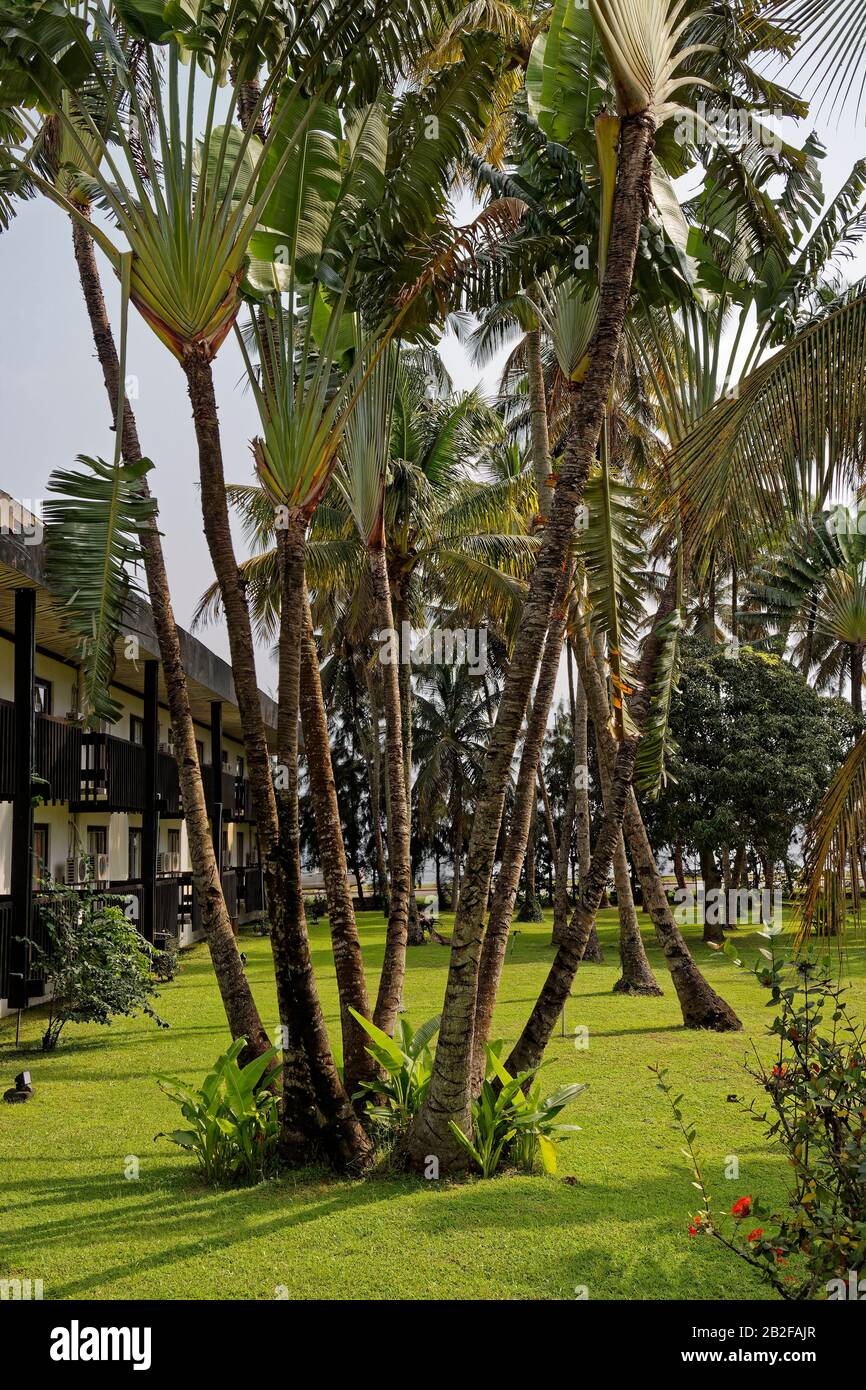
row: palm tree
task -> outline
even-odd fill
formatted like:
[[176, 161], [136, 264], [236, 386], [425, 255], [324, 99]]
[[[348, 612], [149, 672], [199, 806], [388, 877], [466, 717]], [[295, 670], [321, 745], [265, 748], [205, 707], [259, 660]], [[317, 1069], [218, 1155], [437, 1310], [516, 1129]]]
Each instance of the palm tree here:
[[[569, 441], [563, 453], [551, 511], [542, 539], [517, 641], [486, 758], [482, 794], [476, 807], [460, 909], [454, 928], [450, 970], [432, 1078], [425, 1102], [408, 1135], [410, 1161], [421, 1170], [427, 1154], [435, 1152], [446, 1169], [466, 1161], [450, 1125], [471, 1132], [471, 1059], [479, 954], [485, 909], [502, 816], [505, 783], [545, 640], [562, 567], [568, 553], [575, 517], [596, 448], [618, 352], [643, 215], [649, 192], [651, 150], [656, 127], [671, 113], [679, 61], [688, 61], [690, 50], [679, 50], [690, 21], [680, 21], [680, 9], [658, 0], [633, 8], [591, 0], [590, 9], [615, 87], [620, 124], [615, 187], [605, 241], [605, 272], [598, 298], [598, 315], [586, 354], [587, 367], [572, 399]], [[624, 738], [619, 748], [610, 813], [605, 819], [568, 950], [579, 959], [590, 931], [612, 857], [634, 761], [635, 742]], [[570, 987], [569, 962], [557, 958], [526, 1035], [530, 1066], [539, 1060]], [[554, 8], [550, 33], [558, 32], [572, 7], [562, 2]], [[572, 104], [578, 94], [572, 77]]]
[[487, 731], [487, 718], [481, 680], [462, 665], [457, 667], [439, 666], [421, 674], [415, 697], [414, 755], [419, 767], [415, 788], [420, 816], [430, 825], [444, 812], [451, 828], [453, 878], [452, 911], [458, 911], [460, 891], [460, 870], [465, 832], [482, 765]]
[[[162, 664], [194, 874], [208, 946], [232, 1034], [247, 1039], [250, 1056], [268, 1049], [269, 1043], [244, 973], [223, 895], [210, 830], [183, 663], [156, 517], [132, 407], [122, 390], [124, 376], [106, 306], [92, 238], [86, 224], [92, 214], [92, 185], [82, 168], [81, 145], [93, 151], [94, 142], [79, 128], [73, 138], [67, 125], [50, 115], [36, 132], [30, 159], [78, 213], [80, 220], [70, 217], [74, 253], [83, 295], [113, 419], [122, 460], [100, 479], [92, 461], [89, 474], [57, 473], [49, 486], [63, 495], [49, 509], [59, 528], [48, 532], [49, 563], [54, 581], [67, 598], [67, 619], [79, 625], [84, 638], [85, 682], [94, 715], [112, 718], [105, 675], [116, 633], [115, 621], [104, 626], [104, 640], [94, 642], [94, 612], [120, 611], [105, 580], [114, 575], [117, 593], [125, 589], [124, 576], [102, 564], [101, 556], [117, 548], [111, 522], [121, 487], [130, 489], [125, 519], [128, 523], [138, 496], [142, 523], [137, 532]], [[79, 94], [101, 131], [105, 125], [102, 91], [95, 82]], [[121, 85], [113, 82], [114, 100], [121, 111], [129, 107]], [[150, 115], [152, 95], [142, 89], [138, 105]], [[132, 68], [133, 81], [146, 88], [146, 80], [138, 68]], [[27, 189], [19, 175], [14, 186], [19, 193]], [[94, 588], [82, 581], [91, 572]], [[30, 99], [38, 101], [41, 93], [34, 89]], [[24, 104], [19, 87], [15, 101]]]
[[746, 599], [749, 621], [753, 628], [778, 633], [781, 638], [794, 643], [790, 657], [808, 679], [816, 666], [817, 688], [841, 687], [846, 671], [850, 677], [850, 702], [855, 713], [862, 715], [863, 653], [866, 642], [866, 538], [858, 532], [856, 518], [842, 507], [816, 514], [808, 526], [800, 526], [748, 585]]
[[[133, 302], [181, 363], [187, 377], [198, 443], [205, 531], [224, 598], [236, 686], [260, 836], [265, 849], [266, 890], [284, 970], [292, 968], [303, 987], [293, 995], [292, 1009], [306, 1013], [296, 1030], [322, 1110], [335, 1122], [341, 1159], [366, 1151], [367, 1144], [350, 1110], [331, 1059], [315, 991], [298, 894], [293, 816], [287, 817], [288, 853], [280, 852], [281, 831], [257, 693], [251, 629], [228, 524], [219, 433], [210, 362], [236, 318], [248, 249], [268, 258], [293, 230], [281, 224], [281, 182], [290, 191], [299, 142], [321, 129], [320, 100], [305, 93], [324, 90], [342, 60], [346, 71], [370, 30], [380, 32], [382, 68], [397, 71], [400, 42], [408, 32], [417, 38], [430, 18], [415, 11], [395, 24], [397, 5], [383, 2], [355, 21], [351, 5], [321, 13], [322, 31], [304, 14], [297, 29], [269, 31], [270, 5], [251, 29], [244, 25], [243, 67], [266, 30], [268, 78], [242, 132], [230, 125], [238, 94], [232, 91], [226, 126], [215, 126], [217, 86], [223, 66], [232, 58], [237, 6], [229, 5], [223, 26], [200, 32], [193, 21], [161, 43], [162, 21], [128, 4], [130, 22], [142, 25], [144, 61], [155, 89], [160, 91], [157, 49], [167, 48], [167, 98], [157, 106], [158, 163], [146, 142], [142, 149], [146, 169], [140, 172], [124, 118], [113, 107], [110, 134], [122, 153], [118, 161], [55, 63], [49, 68], [56, 87], [41, 94], [81, 147], [86, 171], [131, 245], [130, 291]], [[73, 43], [99, 83], [98, 43], [109, 32], [102, 16], [99, 39], [93, 40], [85, 23], [69, 17]], [[198, 62], [213, 64], [204, 135], [196, 148], [193, 140]], [[108, 36], [107, 49], [122, 86], [129, 90], [132, 120], [140, 124], [142, 115], [121, 50]], [[186, 112], [180, 97], [180, 47], [198, 50], [186, 80]], [[41, 176], [28, 171], [31, 180], [81, 222], [81, 215]], [[106, 232], [89, 223], [90, 232], [116, 266], [121, 256]], [[279, 92], [265, 142], [258, 142], [259, 115]], [[293, 59], [303, 51], [310, 55], [288, 88], [282, 82]], [[96, 151], [85, 149], [76, 131], [79, 118]], [[285, 670], [289, 702], [295, 683], [290, 659]], [[291, 737], [284, 740], [291, 784]], [[320, 58], [324, 51], [331, 65], [326, 75]], [[299, 1124], [307, 1121], [304, 1104], [299, 1105]], [[283, 987], [280, 1006], [290, 1007]]]

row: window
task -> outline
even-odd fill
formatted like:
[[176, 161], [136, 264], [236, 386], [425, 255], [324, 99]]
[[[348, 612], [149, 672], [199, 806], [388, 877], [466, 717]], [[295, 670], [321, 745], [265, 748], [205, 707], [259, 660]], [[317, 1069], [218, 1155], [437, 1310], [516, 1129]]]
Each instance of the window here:
[[222, 867], [224, 868], [228, 867], [230, 863], [228, 830], [223, 830], [222, 835]]
[[166, 872], [173, 874], [179, 873], [181, 866], [180, 861], [181, 833], [178, 828], [167, 830], [167, 857]]
[[38, 887], [50, 875], [49, 860], [49, 826], [45, 824], [35, 824], [33, 828], [33, 845], [32, 850], [33, 872], [33, 881], [34, 887]]
[[236, 760], [236, 775], [237, 779], [243, 779], [245, 772], [245, 763], [243, 755], [238, 754]]
[[128, 834], [128, 872], [127, 876], [129, 880], [137, 880], [141, 878], [142, 862], [142, 829], [138, 827], [130, 827]]
[[105, 854], [107, 851], [107, 829], [103, 826], [97, 827], [91, 826], [87, 828], [87, 852], [90, 857], [94, 858], [99, 854]]
[[244, 859], [245, 839], [244, 832], [238, 831], [235, 836], [236, 846], [236, 866], [241, 868], [244, 867]]
[[134, 744], [144, 745], [144, 719], [135, 715], [130, 715], [130, 742]]
[[222, 749], [221, 757], [222, 765], [224, 768], [228, 767], [229, 761], [229, 753], [227, 749]]
[[107, 846], [107, 828], [103, 826], [99, 827], [89, 826], [87, 830], [87, 854], [90, 861], [90, 873], [94, 879], [108, 879]]
[[52, 682], [37, 676], [34, 683], [34, 707], [36, 712], [48, 715], [52, 714]]
[[200, 765], [204, 765], [205, 758], [204, 757], [204, 742], [200, 739], [196, 739], [196, 749], [198, 758]]

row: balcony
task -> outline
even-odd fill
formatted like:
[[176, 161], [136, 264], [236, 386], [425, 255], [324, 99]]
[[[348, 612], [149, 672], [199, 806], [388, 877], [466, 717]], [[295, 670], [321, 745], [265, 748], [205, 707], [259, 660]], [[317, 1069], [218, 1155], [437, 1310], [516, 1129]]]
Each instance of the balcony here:
[[[35, 722], [35, 773], [46, 785], [37, 789], [46, 801], [69, 803], [71, 810], [139, 811], [144, 811], [144, 746], [110, 734], [89, 731], [77, 724], [53, 716], [37, 714]], [[172, 754], [161, 751], [157, 755], [156, 791], [159, 797], [159, 812], [164, 817], [181, 817], [183, 813], [177, 764]], [[13, 752], [15, 744], [16, 712], [12, 702], [0, 700], [0, 801], [13, 798]], [[224, 768], [221, 773], [221, 799], [224, 820], [253, 820], [252, 801], [249, 781]], [[208, 814], [212, 817], [213, 808], [211, 764], [201, 764]]]

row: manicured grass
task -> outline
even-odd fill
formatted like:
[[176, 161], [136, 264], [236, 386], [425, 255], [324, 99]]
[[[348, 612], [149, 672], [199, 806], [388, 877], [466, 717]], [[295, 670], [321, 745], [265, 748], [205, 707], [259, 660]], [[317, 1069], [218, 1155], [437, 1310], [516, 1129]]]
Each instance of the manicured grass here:
[[[594, 1298], [647, 1299], [760, 1297], [762, 1285], [709, 1241], [686, 1238], [687, 1213], [698, 1204], [665, 1103], [646, 1067], [660, 1060], [686, 1095], [698, 1126], [706, 1175], [720, 1206], [747, 1192], [777, 1198], [784, 1188], [785, 1163], [764, 1144], [762, 1128], [728, 1097], [756, 1094], [742, 1066], [751, 1035], [761, 1047], [769, 1014], [753, 976], [693, 941], [701, 967], [743, 1018], [745, 1032], [726, 1036], [686, 1032], [658, 950], [643, 921], [651, 958], [665, 992], [664, 999], [628, 999], [609, 993], [617, 974], [615, 912], [602, 913], [601, 935], [608, 962], [581, 968], [567, 1012], [567, 1027], [588, 1026], [589, 1048], [578, 1052], [571, 1037], [556, 1036], [548, 1051], [550, 1088], [573, 1078], [591, 1083], [567, 1117], [584, 1128], [560, 1148], [560, 1177], [574, 1175], [576, 1185], [539, 1176], [448, 1184], [398, 1177], [339, 1182], [321, 1173], [297, 1174], [247, 1190], [213, 1191], [201, 1184], [192, 1161], [155, 1134], [178, 1123], [176, 1109], [154, 1084], [157, 1071], [198, 1081], [229, 1040], [205, 947], [186, 954], [178, 980], [162, 989], [159, 1009], [172, 1027], [159, 1031], [145, 1019], [69, 1029], [56, 1055], [33, 1052], [41, 1024], [35, 1010], [22, 1019], [23, 1054], [14, 1050], [14, 1018], [0, 1024], [0, 1078], [6, 1086], [23, 1064], [31, 1068], [36, 1096], [27, 1106], [0, 1106], [0, 1276], [42, 1278], [45, 1298], [274, 1298], [286, 1291], [290, 1298], [574, 1298], [580, 1285]], [[496, 1021], [496, 1036], [515, 1038], [538, 991], [552, 955], [547, 925], [523, 928], [506, 966]], [[449, 953], [439, 945], [410, 950], [406, 997], [408, 1016], [417, 1024], [440, 1009]], [[269, 942], [245, 935], [248, 969], [266, 1022], [276, 1021]], [[337, 1029], [336, 996], [326, 922], [313, 929], [315, 955], [329, 1027]], [[360, 920], [372, 988], [381, 962], [384, 932], [382, 917], [366, 913]], [[862, 947], [855, 947], [847, 962], [858, 1014], [866, 1000]], [[730, 1154], [739, 1158], [740, 1179], [726, 1182], [723, 1168]], [[128, 1155], [140, 1159], [139, 1181], [124, 1179]], [[751, 963], [757, 941], [743, 932], [736, 938]]]

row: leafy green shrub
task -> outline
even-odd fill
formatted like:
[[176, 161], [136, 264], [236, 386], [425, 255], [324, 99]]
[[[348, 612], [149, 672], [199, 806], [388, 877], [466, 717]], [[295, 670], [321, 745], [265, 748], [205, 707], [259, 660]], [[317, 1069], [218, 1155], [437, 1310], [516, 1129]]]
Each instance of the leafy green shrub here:
[[367, 1112], [372, 1118], [390, 1128], [404, 1129], [421, 1107], [426, 1096], [432, 1070], [432, 1057], [429, 1046], [439, 1027], [441, 1015], [434, 1016], [414, 1031], [407, 1018], [400, 1017], [398, 1038], [393, 1039], [353, 1009], [349, 1010], [372, 1040], [367, 1050], [379, 1065], [383, 1074], [376, 1082], [364, 1082], [357, 1096], [368, 1095], [383, 1098], [383, 1105], [368, 1101]]
[[200, 1089], [196, 1090], [171, 1077], [161, 1076], [156, 1078], [162, 1090], [177, 1104], [191, 1128], [158, 1134], [195, 1155], [207, 1181], [221, 1187], [241, 1180], [256, 1182], [271, 1174], [276, 1167], [279, 1130], [278, 1099], [270, 1088], [279, 1068], [272, 1065], [277, 1049], [272, 1049], [242, 1066], [237, 1061], [247, 1041], [239, 1037], [218, 1059]]
[[[681, 1094], [674, 1096], [664, 1068], [653, 1067], [658, 1086], [670, 1103], [703, 1204], [690, 1221], [689, 1235], [709, 1235], [753, 1267], [785, 1299], [845, 1298], [866, 1264], [866, 1027], [853, 1021], [844, 1004], [844, 992], [814, 960], [776, 961], [775, 952], [762, 949], [764, 960], [755, 971], [761, 984], [770, 989], [778, 1010], [767, 1032], [778, 1041], [771, 1064], [759, 1060], [747, 1070], [769, 1097], [769, 1107], [761, 1110], [754, 1099], [748, 1108], [770, 1138], [781, 1146], [794, 1178], [783, 1210], [769, 1209], [757, 1196], [740, 1196], [727, 1214], [715, 1215], [696, 1151], [694, 1125], [683, 1118]], [[770, 927], [762, 933], [772, 941], [779, 929]]]
[[121, 899], [89, 887], [77, 890], [58, 883], [45, 886], [39, 905], [48, 936], [47, 948], [34, 943], [37, 959], [52, 985], [48, 1025], [41, 1041], [44, 1052], [56, 1048], [62, 1030], [69, 1022], [110, 1024], [113, 1017], [145, 1013], [163, 1028], [168, 1026], [153, 1009], [148, 1000], [157, 994], [151, 972], [155, 952], [125, 915]]
[[539, 1069], [535, 1068], [511, 1077], [493, 1047], [487, 1047], [487, 1073], [478, 1100], [473, 1103], [473, 1136], [471, 1141], [454, 1122], [450, 1122], [451, 1130], [485, 1178], [493, 1177], [506, 1154], [526, 1172], [532, 1172], [538, 1157], [546, 1174], [554, 1174], [557, 1168], [556, 1145], [566, 1133], [579, 1131], [580, 1126], [560, 1124], [558, 1120], [560, 1112], [587, 1088], [585, 1084], [575, 1083], [562, 1087], [548, 1097], [542, 1097], [539, 1081], [525, 1094], [523, 1088]]

